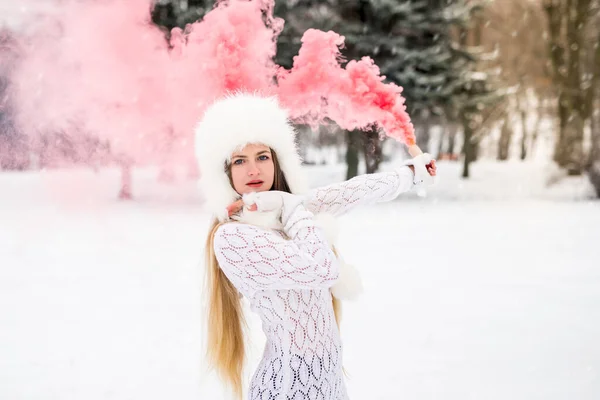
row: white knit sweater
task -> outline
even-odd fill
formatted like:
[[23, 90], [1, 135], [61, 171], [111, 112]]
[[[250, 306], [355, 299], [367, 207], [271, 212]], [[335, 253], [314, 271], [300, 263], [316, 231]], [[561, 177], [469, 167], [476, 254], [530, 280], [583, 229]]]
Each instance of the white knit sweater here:
[[413, 174], [407, 166], [396, 171], [358, 176], [348, 181], [313, 190], [304, 198], [304, 202], [282, 216], [283, 232], [237, 222], [225, 224], [218, 228], [214, 238], [214, 250], [220, 266], [230, 281], [250, 301], [251, 309], [260, 315], [267, 340], [262, 360], [252, 378], [248, 398], [254, 400], [348, 400], [342, 372], [342, 348], [339, 331], [335, 320], [330, 289], [339, 275], [338, 262], [322, 230], [313, 219], [314, 214], [325, 212], [339, 216], [356, 206], [392, 200], [399, 194], [410, 189], [413, 184]]

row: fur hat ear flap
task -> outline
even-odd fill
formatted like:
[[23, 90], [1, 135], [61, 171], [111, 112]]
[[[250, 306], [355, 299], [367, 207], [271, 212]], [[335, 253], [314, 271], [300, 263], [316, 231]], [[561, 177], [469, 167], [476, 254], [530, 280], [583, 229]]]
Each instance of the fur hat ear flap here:
[[345, 263], [342, 259], [338, 257], [340, 265], [340, 271], [339, 278], [331, 288], [331, 292], [333, 296], [341, 300], [356, 300], [363, 291], [363, 287], [362, 280], [358, 271], [355, 267], [349, 264]]
[[[341, 300], [356, 300], [363, 291], [362, 280], [358, 271], [355, 267], [349, 264], [345, 263], [341, 256], [337, 254], [340, 271], [338, 279], [331, 288], [331, 292], [333, 296]], [[322, 213], [315, 215], [315, 222], [324, 230], [327, 241], [332, 245], [337, 241], [339, 230], [339, 226], [334, 215], [327, 213]]]
[[324, 230], [327, 241], [332, 245], [336, 243], [338, 237], [339, 231], [339, 227], [336, 218], [333, 214], [327, 213], [320, 213], [315, 215], [314, 219], [315, 223], [319, 226]]

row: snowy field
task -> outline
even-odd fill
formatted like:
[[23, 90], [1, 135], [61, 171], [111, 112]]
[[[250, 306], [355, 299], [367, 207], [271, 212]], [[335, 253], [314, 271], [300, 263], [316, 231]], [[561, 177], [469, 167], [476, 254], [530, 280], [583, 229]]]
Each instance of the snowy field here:
[[[583, 178], [563, 180], [548, 188], [544, 184], [548, 171], [535, 164], [474, 164], [472, 181], [459, 180], [459, 165], [440, 163], [440, 183], [423, 198], [410, 193], [391, 203], [361, 208], [341, 219], [340, 249], [345, 259], [361, 269], [367, 291], [360, 300], [345, 306], [342, 327], [349, 394], [352, 400], [402, 399], [487, 400], [600, 400], [600, 201], [591, 200], [591, 189]], [[225, 399], [213, 376], [205, 373], [202, 352], [201, 262], [208, 218], [192, 182], [171, 186], [157, 183], [146, 171], [134, 174], [134, 202], [115, 201], [119, 181], [116, 171], [43, 173], [0, 173], [0, 400], [175, 400]], [[313, 186], [338, 181], [344, 175], [341, 167], [309, 167]], [[252, 353], [247, 372], [252, 373], [263, 344], [256, 318], [250, 318]]]

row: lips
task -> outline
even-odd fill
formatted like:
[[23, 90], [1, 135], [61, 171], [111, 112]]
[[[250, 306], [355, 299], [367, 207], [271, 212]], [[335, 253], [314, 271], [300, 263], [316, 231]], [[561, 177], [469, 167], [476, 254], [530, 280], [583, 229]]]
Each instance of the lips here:
[[252, 187], [260, 187], [263, 183], [263, 181], [258, 180], [254, 180], [249, 182], [245, 185]]

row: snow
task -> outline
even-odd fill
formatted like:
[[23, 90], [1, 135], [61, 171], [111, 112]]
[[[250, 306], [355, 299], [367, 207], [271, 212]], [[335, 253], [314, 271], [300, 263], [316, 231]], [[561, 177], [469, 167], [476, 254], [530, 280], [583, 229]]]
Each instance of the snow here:
[[[340, 252], [362, 272], [366, 291], [359, 301], [345, 304], [342, 327], [349, 394], [352, 399], [431, 399], [592, 400], [600, 397], [600, 253], [597, 248], [600, 235], [600, 205], [584, 178], [557, 178], [551, 187], [545, 185], [550, 170], [542, 164], [475, 163], [471, 181], [459, 180], [460, 164], [441, 162], [439, 183], [423, 197], [410, 193], [393, 202], [358, 209], [341, 219]], [[202, 357], [202, 256], [208, 218], [192, 181], [168, 186], [156, 183], [154, 171], [134, 171], [134, 202], [117, 202], [117, 170], [0, 173], [0, 398], [14, 400], [179, 399], [225, 399], [213, 375], [205, 373]], [[307, 166], [314, 186], [342, 179], [343, 167]], [[248, 375], [260, 357], [262, 337], [255, 317], [249, 318], [252, 343]]]

